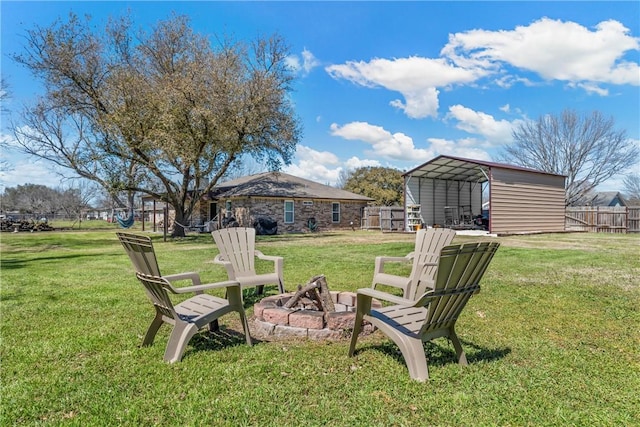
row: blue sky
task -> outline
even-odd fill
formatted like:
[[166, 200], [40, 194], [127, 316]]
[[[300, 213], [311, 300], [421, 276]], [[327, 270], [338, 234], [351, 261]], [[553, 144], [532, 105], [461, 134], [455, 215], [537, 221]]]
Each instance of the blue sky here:
[[[12, 119], [19, 121], [20, 106], [33, 100], [42, 90], [29, 74], [6, 55], [22, 50], [25, 31], [37, 25], [46, 26], [59, 17], [65, 19], [71, 10], [81, 16], [89, 14], [100, 28], [110, 16], [120, 16], [130, 10], [136, 27], [147, 28], [175, 13], [189, 16], [195, 32], [212, 35], [225, 33], [247, 40], [277, 32], [291, 45], [290, 63], [299, 73], [292, 99], [304, 130], [293, 163], [283, 171], [323, 183], [335, 184], [341, 170], [377, 164], [407, 170], [442, 154], [492, 161], [502, 146], [511, 142], [511, 129], [523, 121], [570, 108], [582, 112], [600, 111], [615, 118], [617, 128], [624, 129], [634, 142], [640, 145], [640, 2], [497, 2], [183, 2], [61, 2], [1, 1], [2, 75], [10, 85], [11, 98], [7, 103]], [[29, 183], [56, 186], [60, 180], [48, 164], [21, 156], [12, 150], [3, 150], [2, 158], [11, 164], [13, 169], [0, 171], [0, 188]], [[598, 189], [602, 190], [622, 190], [621, 181], [625, 171]], [[9, 116], [3, 113], [0, 138], [12, 143], [6, 127]]]

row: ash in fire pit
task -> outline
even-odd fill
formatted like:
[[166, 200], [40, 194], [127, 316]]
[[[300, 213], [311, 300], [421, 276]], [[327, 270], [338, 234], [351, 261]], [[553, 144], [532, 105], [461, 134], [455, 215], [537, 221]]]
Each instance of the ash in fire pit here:
[[[254, 306], [254, 323], [258, 334], [268, 338], [305, 337], [313, 339], [337, 339], [349, 337], [355, 321], [356, 293], [350, 292], [338, 292], [330, 291], [324, 275], [314, 276], [305, 286], [299, 285], [297, 291], [264, 298]], [[373, 332], [373, 326], [365, 322], [363, 333], [369, 333]], [[380, 307], [382, 303], [373, 299], [372, 307]]]

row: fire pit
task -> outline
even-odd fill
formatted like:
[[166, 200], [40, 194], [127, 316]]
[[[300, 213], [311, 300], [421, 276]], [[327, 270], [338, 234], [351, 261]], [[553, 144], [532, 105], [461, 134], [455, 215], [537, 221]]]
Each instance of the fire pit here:
[[[354, 325], [356, 306], [356, 292], [341, 292], [329, 291], [325, 277], [321, 275], [313, 277], [305, 286], [299, 286], [297, 292], [292, 292], [266, 297], [254, 305], [254, 323], [256, 332], [261, 336], [267, 338], [308, 338], [317, 340], [349, 338]], [[367, 334], [373, 332], [373, 326], [365, 321], [362, 334]], [[382, 303], [373, 299], [372, 307], [380, 307]]]

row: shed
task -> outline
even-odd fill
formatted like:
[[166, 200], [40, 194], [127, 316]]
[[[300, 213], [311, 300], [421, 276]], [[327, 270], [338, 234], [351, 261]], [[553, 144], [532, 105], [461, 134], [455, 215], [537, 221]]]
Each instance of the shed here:
[[[565, 231], [565, 176], [506, 164], [448, 156], [440, 156], [405, 173], [404, 180], [406, 227], [409, 231], [423, 225], [456, 228], [486, 228], [490, 233], [502, 234]], [[483, 210], [483, 202], [488, 206]]]

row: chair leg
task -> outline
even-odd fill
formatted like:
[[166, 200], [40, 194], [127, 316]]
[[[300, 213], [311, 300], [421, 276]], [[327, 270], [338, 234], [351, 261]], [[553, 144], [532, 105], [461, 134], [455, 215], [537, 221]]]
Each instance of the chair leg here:
[[428, 367], [423, 344], [420, 339], [409, 339], [411, 341], [400, 347], [401, 351], [402, 352], [409, 371], [410, 377], [415, 380], [421, 381], [425, 381], [429, 379]]
[[250, 346], [252, 346], [252, 339], [251, 337], [247, 319], [246, 315], [243, 309], [241, 308], [242, 309], [238, 310], [245, 335], [246, 343]]
[[279, 280], [278, 283], [279, 292], [281, 293], [285, 293], [285, 290], [284, 285], [282, 280]]
[[198, 328], [194, 324], [182, 322], [177, 322], [170, 336], [165, 353], [164, 360], [167, 362], [173, 363], [181, 360], [184, 351], [187, 344], [194, 335], [198, 332]]
[[264, 285], [260, 285], [256, 286], [256, 295], [263, 295], [264, 293]]
[[455, 332], [454, 327], [451, 326], [449, 336], [452, 343], [456, 352], [456, 355], [458, 359], [458, 363], [461, 365], [466, 366], [468, 365], [466, 355], [457, 336]]
[[153, 344], [154, 339], [157, 332], [164, 322], [163, 321], [163, 315], [156, 311], [156, 315], [148, 329], [145, 336], [143, 340], [142, 346], [149, 346]]
[[217, 318], [210, 323], [208, 327], [210, 332], [218, 332], [220, 329], [219, 325], [219, 321]]
[[356, 303], [357, 307], [356, 312], [349, 351], [348, 355], [351, 357], [354, 355], [357, 340], [361, 330], [362, 330], [362, 325], [365, 313], [370, 313], [371, 307], [371, 297], [366, 296], [364, 295], [358, 294]]
[[406, 335], [384, 324], [379, 325], [382, 332], [390, 338], [400, 349], [408, 369], [411, 378], [418, 381], [425, 381], [429, 379], [428, 369], [426, 357], [422, 340], [418, 338], [413, 338]]

